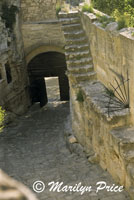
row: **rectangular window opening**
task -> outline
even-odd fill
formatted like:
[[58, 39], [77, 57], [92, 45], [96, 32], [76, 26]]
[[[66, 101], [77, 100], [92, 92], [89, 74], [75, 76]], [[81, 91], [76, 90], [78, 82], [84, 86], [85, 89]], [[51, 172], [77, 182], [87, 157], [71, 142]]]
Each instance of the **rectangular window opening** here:
[[8, 85], [12, 80], [11, 71], [9, 63], [7, 62], [5, 65], [6, 74], [7, 80]]

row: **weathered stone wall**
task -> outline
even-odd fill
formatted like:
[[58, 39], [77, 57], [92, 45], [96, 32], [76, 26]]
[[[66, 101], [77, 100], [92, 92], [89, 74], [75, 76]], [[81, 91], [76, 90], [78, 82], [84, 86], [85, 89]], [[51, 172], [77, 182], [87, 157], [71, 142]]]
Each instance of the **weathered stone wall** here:
[[[70, 84], [72, 120], [72, 126], [74, 134], [79, 142], [83, 147], [88, 156], [89, 161], [94, 163], [98, 162], [102, 168], [108, 171], [112, 176], [116, 182], [122, 185], [126, 188], [130, 195], [132, 200], [133, 200], [134, 175], [133, 168], [133, 160], [134, 156], [133, 154], [134, 128], [125, 128], [130, 124], [129, 117], [129, 113], [127, 110], [122, 112], [117, 112], [113, 114], [109, 117], [107, 115], [106, 100], [104, 86], [100, 82], [96, 81], [92, 82], [86, 81], [79, 84], [79, 87], [75, 85], [71, 79]], [[77, 96], [79, 89], [82, 92], [84, 100], [83, 102], [77, 101]]]
[[118, 80], [118, 76], [122, 74], [125, 80], [127, 79], [127, 72], [128, 70], [130, 80], [129, 83], [130, 104], [130, 108], [132, 116], [132, 123], [134, 123], [134, 92], [133, 88], [134, 82], [134, 69], [133, 65], [134, 61], [134, 37], [132, 37], [130, 29], [129, 30], [125, 29], [120, 31], [116, 31], [117, 26], [115, 24], [110, 26], [108, 25], [105, 29], [97, 22], [95, 22], [95, 17], [91, 14], [85, 14], [81, 13], [81, 18], [83, 26], [85, 30], [90, 43], [91, 54], [92, 54], [95, 71], [97, 72], [97, 77], [105, 86], [110, 88], [110, 84], [111, 82], [114, 86], [118, 86], [117, 85], [114, 79], [117, 78]]
[[[54, 47], [61, 47], [59, 48], [63, 49], [65, 43], [64, 38], [64, 36], [61, 29], [61, 24], [57, 21], [53, 22], [45, 22], [41, 24], [37, 23], [25, 24], [22, 25], [22, 32], [23, 36], [24, 46], [25, 55], [27, 56], [33, 51], [44, 46], [49, 47], [47, 46]], [[44, 52], [40, 52], [39, 50], [38, 54]], [[57, 50], [53, 48], [53, 51]], [[46, 51], [48, 50], [49, 52], [49, 49], [46, 49]], [[45, 48], [44, 51], [45, 53]]]
[[[83, 147], [89, 158], [88, 158], [90, 162], [97, 162], [112, 175], [116, 182], [124, 186], [130, 194], [132, 200], [134, 195], [134, 173], [133, 169], [134, 153], [134, 148], [133, 144], [134, 140], [134, 127], [132, 126], [134, 123], [134, 93], [133, 89], [134, 81], [134, 70], [133, 65], [134, 59], [133, 55], [134, 49], [134, 41], [130, 30], [115, 31], [116, 23], [110, 25], [105, 29], [96, 21], [96, 17], [92, 14], [80, 13], [82, 24], [88, 38], [94, 66], [94, 69], [97, 74], [97, 80], [90, 78], [87, 80], [83, 80], [80, 82], [76, 81], [73, 73], [69, 75], [70, 89], [71, 105], [72, 125], [73, 131], [78, 141]], [[119, 79], [123, 75], [124, 79], [127, 79], [127, 70], [129, 74], [129, 84], [130, 108], [120, 109], [117, 102], [112, 102], [111, 110], [109, 110], [109, 96], [105, 87], [111, 88], [110, 83], [117, 87], [115, 78]], [[82, 97], [78, 96], [80, 90]]]
[[[0, 33], [1, 31], [0, 39], [0, 54], [1, 58], [0, 63], [1, 78], [0, 83], [0, 104], [8, 111], [18, 114], [22, 113], [26, 111], [29, 103], [28, 102], [27, 83], [28, 85], [27, 78], [26, 67], [24, 59], [23, 42], [21, 33], [20, 28], [20, 11], [16, 16], [16, 22], [12, 31], [10, 32], [9, 32], [1, 18], [0, 21]], [[9, 70], [11, 80], [9, 82], [8, 77], [6, 67], [11, 70]], [[17, 6], [19, 5], [17, 4], [13, 4]], [[11, 6], [11, 0], [10, 2], [9, 6], [10, 4]]]
[[[24, 46], [25, 55], [27, 61], [27, 55], [30, 59], [32, 57], [28, 55], [34, 52], [43, 53], [42, 50], [45, 47], [49, 47], [49, 45], [51, 49], [55, 50], [56, 47], [62, 49], [60, 50], [61, 52], [63, 48], [65, 43], [63, 34], [61, 29], [61, 25], [56, 15], [56, 0], [46, 0], [40, 1], [31, 0], [27, 1], [23, 1], [21, 2], [22, 22], [22, 31]], [[47, 50], [43, 52], [45, 52], [50, 48], [47, 48]], [[39, 49], [41, 49], [41, 52], [40, 51]]]
[[56, 17], [56, 0], [29, 0], [25, 1], [27, 0], [22, 0], [21, 3], [22, 12], [23, 20], [24, 22], [28, 22], [43, 21], [47, 19], [55, 19]]

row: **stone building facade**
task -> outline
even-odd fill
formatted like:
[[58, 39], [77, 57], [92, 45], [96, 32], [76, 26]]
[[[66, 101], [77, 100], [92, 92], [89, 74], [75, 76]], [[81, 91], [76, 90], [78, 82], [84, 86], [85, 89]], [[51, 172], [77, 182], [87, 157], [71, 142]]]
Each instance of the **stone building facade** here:
[[22, 16], [23, 22], [38, 22], [36, 21], [40, 22], [46, 20], [55, 19], [56, 17], [56, 11], [55, 7], [56, 3], [56, 0], [45, 0], [47, 1], [41, 0], [27, 0], [29, 1], [22, 0], [21, 2], [21, 6]]
[[[6, 21], [4, 21], [1, 17], [0, 20], [0, 29], [1, 33], [0, 40], [0, 74], [1, 72], [0, 79], [0, 104], [9, 112], [11, 112], [15, 114], [20, 114], [24, 113], [27, 109], [28, 104], [27, 91], [27, 80], [25, 64], [24, 55], [23, 42], [21, 33], [20, 28], [20, 15], [18, 12], [16, 15], [16, 24], [15, 22], [13, 31], [10, 31], [6, 26]], [[10, 7], [12, 4], [11, 0], [7, 5]], [[1, 15], [3, 11], [1, 5]], [[2, 6], [4, 4], [4, 0], [3, 2]]]
[[51, 51], [62, 53], [64, 53], [64, 46], [65, 42], [64, 39], [64, 35], [61, 29], [61, 25], [57, 18], [56, 13], [56, 0], [48, 1], [36, 1], [32, 0], [26, 1], [21, 1], [17, 0], [7, 1], [3, 0], [1, 3], [1, 15], [2, 13], [2, 5], [6, 2], [9, 7], [14, 6], [18, 7], [18, 12], [16, 14], [16, 20], [14, 24], [12, 34], [7, 28], [4, 21], [0, 17], [0, 29], [1, 33], [0, 44], [0, 52], [1, 56], [0, 65], [0, 103], [8, 112], [13, 114], [14, 116], [23, 113], [27, 110], [31, 103], [30, 101], [29, 88], [28, 63], [36, 56], [42, 53]]

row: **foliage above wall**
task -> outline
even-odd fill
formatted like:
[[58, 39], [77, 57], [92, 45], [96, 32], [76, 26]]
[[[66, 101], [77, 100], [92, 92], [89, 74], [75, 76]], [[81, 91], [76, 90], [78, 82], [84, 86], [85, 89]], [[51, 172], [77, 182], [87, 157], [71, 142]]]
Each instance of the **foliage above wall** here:
[[94, 11], [93, 12], [93, 7], [91, 5], [85, 4], [84, 4], [82, 8], [82, 12], [88, 12], [93, 13]]
[[119, 29], [125, 27], [134, 27], [134, 1], [132, 0], [101, 0], [92, 0], [93, 7], [109, 15], [110, 15], [115, 18], [119, 25]]
[[7, 3], [4, 3], [2, 6], [2, 13], [1, 17], [4, 22], [5, 22], [6, 28], [9, 28], [10, 33], [11, 32], [13, 31], [13, 27], [16, 21], [16, 14], [18, 11], [18, 7], [17, 7], [13, 5], [12, 5], [9, 7]]

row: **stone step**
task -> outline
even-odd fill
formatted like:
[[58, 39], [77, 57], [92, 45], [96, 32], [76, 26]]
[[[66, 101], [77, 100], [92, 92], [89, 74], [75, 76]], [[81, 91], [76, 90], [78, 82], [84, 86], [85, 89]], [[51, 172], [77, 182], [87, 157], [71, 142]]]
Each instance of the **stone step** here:
[[62, 18], [58, 20], [63, 24], [73, 24], [80, 23], [80, 18], [78, 17], [74, 17], [76, 18]]
[[132, 160], [130, 161], [134, 160], [134, 127], [119, 127], [121, 128], [116, 128], [112, 130], [111, 131], [110, 133], [111, 139], [115, 145], [116, 143], [117, 145], [116, 150], [117, 148], [120, 154], [121, 154], [125, 161], [126, 160]]
[[68, 67], [69, 72], [76, 73], [85, 73], [93, 71], [93, 65], [84, 65], [84, 66], [70, 67]]
[[96, 80], [96, 72], [92, 71], [94, 72], [83, 73], [79, 74], [80, 73], [72, 73], [67, 75], [72, 77], [71, 78], [76, 80], [78, 82], [85, 81], [89, 80], [87, 81], [91, 81]]
[[87, 44], [87, 38], [85, 36], [83, 37], [72, 39], [66, 39], [65, 37], [66, 41], [66, 43], [67, 47], [69, 45], [83, 45]]
[[83, 44], [79, 45], [75, 44], [73, 45], [66, 45], [65, 48], [66, 53], [67, 52], [71, 52], [69, 53], [74, 52], [76, 52], [79, 51], [77, 52], [82, 51], [89, 50], [89, 45], [87, 44]]
[[68, 59], [67, 64], [69, 67], [73, 67], [77, 66], [75, 67], [85, 65], [92, 64], [92, 58], [90, 57], [86, 58], [82, 58], [79, 60], [74, 59], [76, 60], [69, 60]]
[[123, 153], [123, 157], [127, 162], [132, 163], [130, 162], [134, 163], [134, 145], [132, 144], [131, 148], [133, 148], [133, 150], [129, 150], [129, 151]]
[[68, 38], [72, 39], [76, 39], [82, 37], [86, 36], [85, 35], [84, 31], [82, 30], [78, 31], [64, 32], [64, 34], [65, 38], [70, 39]]
[[[88, 98], [89, 103], [91, 103], [93, 111], [94, 112], [102, 116], [105, 121], [106, 119], [106, 123], [109, 124], [110, 124], [111, 127], [115, 127], [120, 125], [121, 126], [119, 127], [124, 126], [130, 123], [130, 117], [129, 119], [130, 114], [129, 109], [116, 110], [115, 112], [108, 112], [108, 108], [109, 98], [110, 98], [107, 94], [105, 86], [100, 82], [99, 81], [95, 81], [91, 82], [86, 81], [84, 82], [83, 82], [81, 86], [82, 86], [83, 90], [85, 91], [85, 95], [89, 97]], [[115, 108], [117, 107], [116, 101], [114, 104]], [[119, 132], [115, 133], [117, 136], [118, 138], [118, 133]], [[122, 133], [122, 131], [120, 131], [120, 136]], [[109, 140], [112, 140], [110, 137]], [[119, 139], [118, 144], [120, 141]], [[111, 149], [113, 148], [112, 146]], [[134, 135], [134, 132], [133, 133]], [[116, 144], [116, 141], [115, 142]]]
[[73, 60], [74, 59], [79, 60], [83, 58], [86, 58], [90, 57], [89, 50], [85, 50], [87, 51], [75, 52], [67, 52], [65, 53], [66, 57], [66, 60]]
[[64, 31], [72, 31], [77, 30], [75, 31], [80, 30], [82, 29], [82, 27], [80, 23], [79, 23], [75, 24], [66, 24], [62, 25], [63, 32]]
[[77, 11], [71, 11], [67, 13], [65, 12], [61, 12], [58, 14], [59, 18], [70, 18], [79, 17], [79, 12]]

